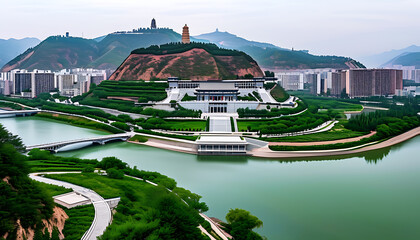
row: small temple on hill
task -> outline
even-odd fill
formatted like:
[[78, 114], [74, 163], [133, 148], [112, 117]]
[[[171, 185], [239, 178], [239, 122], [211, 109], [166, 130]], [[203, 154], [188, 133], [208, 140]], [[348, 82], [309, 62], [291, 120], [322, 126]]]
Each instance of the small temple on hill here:
[[157, 28], [156, 24], [156, 20], [153, 18], [151, 22], [151, 29], [156, 29]]
[[184, 27], [183, 26], [182, 39], [182, 43], [186, 44], [190, 43], [189, 27], [188, 27], [186, 23]]

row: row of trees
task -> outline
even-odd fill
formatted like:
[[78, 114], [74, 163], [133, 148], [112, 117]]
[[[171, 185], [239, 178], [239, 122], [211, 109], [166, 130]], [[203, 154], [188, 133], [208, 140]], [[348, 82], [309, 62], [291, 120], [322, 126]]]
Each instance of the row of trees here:
[[307, 107], [306, 103], [302, 101], [298, 101], [298, 106], [295, 108], [274, 108], [260, 110], [245, 108], [246, 109], [241, 108], [237, 110], [238, 114], [240, 118], [245, 118], [249, 117], [258, 118], [267, 118], [278, 117], [278, 116], [291, 114], [298, 113], [306, 109]]

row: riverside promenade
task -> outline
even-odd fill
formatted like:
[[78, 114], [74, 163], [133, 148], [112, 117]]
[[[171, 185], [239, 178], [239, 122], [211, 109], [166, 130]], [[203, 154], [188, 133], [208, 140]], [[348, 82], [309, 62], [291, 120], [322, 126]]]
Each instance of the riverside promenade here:
[[361, 147], [357, 146], [352, 148], [342, 149], [323, 150], [303, 151], [273, 151], [267, 146], [260, 148], [255, 149], [249, 152], [250, 156], [265, 158], [291, 158], [312, 157], [333, 156], [355, 154], [375, 150], [392, 146], [403, 142], [420, 135], [420, 126], [409, 131], [379, 143], [366, 144], [366, 145]]

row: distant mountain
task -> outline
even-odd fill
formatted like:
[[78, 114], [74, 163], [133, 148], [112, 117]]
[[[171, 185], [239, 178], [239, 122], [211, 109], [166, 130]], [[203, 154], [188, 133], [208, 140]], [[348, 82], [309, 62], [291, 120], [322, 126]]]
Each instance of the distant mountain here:
[[[141, 48], [173, 42], [177, 42], [181, 41], [181, 35], [175, 32], [171, 29], [162, 28], [160, 29], [142, 29], [135, 33], [122, 32], [110, 34], [93, 39], [87, 39], [71, 37], [69, 38], [56, 36], [50, 37], [35, 47], [20, 55], [5, 65], [2, 70], [7, 71], [14, 68], [24, 68], [29, 70], [36, 69], [44, 69], [59, 70], [64, 68], [85, 67], [90, 67], [102, 69], [116, 69], [130, 53], [134, 49]], [[191, 38], [192, 41], [200, 41], [197, 39]]]
[[387, 63], [393, 59], [405, 53], [416, 52], [420, 52], [420, 46], [412, 45], [410, 46], [402, 49], [394, 50], [389, 51], [369, 56], [364, 57], [360, 57], [360, 60], [364, 63], [369, 67], [379, 67]]
[[1, 67], [9, 61], [25, 51], [27, 49], [31, 47], [33, 47], [40, 43], [40, 40], [36, 38], [33, 38], [15, 39], [12, 38], [7, 40], [1, 39], [0, 40], [0, 67]]
[[6, 64], [0, 71], [8, 71], [17, 68], [32, 70], [35, 69], [40, 69], [59, 70], [65, 68], [87, 67], [95, 58], [96, 60], [99, 56], [99, 50], [95, 41], [81, 38], [69, 37], [69, 38], [58, 36], [50, 37], [40, 43], [36, 47], [27, 49], [24, 53], [18, 56]]
[[221, 32], [217, 30], [215, 32], [203, 34], [196, 36], [194, 38], [207, 40], [220, 46], [226, 48], [235, 49], [252, 46], [263, 48], [271, 48], [280, 49], [288, 51], [290, 51], [290, 50], [283, 48], [281, 48], [269, 43], [265, 43], [253, 41], [250, 41], [227, 32]]
[[[90, 67], [102, 69], [116, 69], [130, 54], [133, 49], [144, 48], [154, 45], [160, 45], [172, 42], [181, 42], [181, 35], [171, 29], [165, 28], [158, 29], [139, 29], [132, 32], [118, 32], [93, 39], [76, 38], [72, 37], [68, 38], [55, 36], [48, 38], [35, 47], [29, 49], [22, 54], [8, 62], [2, 69], [4, 72], [14, 68], [24, 68], [29, 70], [36, 69], [44, 69], [59, 70], [63, 68], [86, 67]], [[350, 58], [334, 56], [320, 56], [312, 55], [304, 51], [294, 51], [278, 47], [272, 44], [250, 41], [227, 32], [216, 32], [199, 35], [195, 37], [191, 37], [191, 41], [196, 42], [212, 42], [223, 48], [233, 49], [245, 52], [257, 61], [263, 68], [272, 70], [285, 69], [324, 68], [333, 68], [346, 69], [354, 67], [364, 67], [360, 63]]]
[[148, 48], [143, 48], [132, 51], [130, 55], [112, 75], [109, 80], [142, 80], [165, 79], [172, 76], [176, 76], [182, 79], [201, 80], [207, 80], [234, 79], [238, 76], [243, 76], [250, 74], [256, 77], [262, 77], [263, 73], [255, 60], [245, 53], [235, 50], [221, 49], [214, 44], [202, 43], [192, 43], [188, 44], [176, 43], [172, 43], [159, 46], [152, 46]]
[[414, 66], [419, 69], [420, 69], [420, 51], [418, 52], [407, 52], [400, 55], [394, 58], [390, 61], [382, 65], [384, 67], [390, 67], [394, 65], [413, 66]]
[[204, 39], [216, 44], [221, 47], [234, 49], [243, 51], [255, 59], [261, 67], [272, 70], [289, 69], [325, 68], [330, 68], [347, 69], [353, 67], [364, 67], [362, 64], [350, 58], [335, 56], [320, 56], [312, 55], [305, 51], [295, 51], [279, 47], [272, 44], [250, 41], [227, 32], [220, 32], [216, 30], [215, 32], [194, 36], [199, 39]]

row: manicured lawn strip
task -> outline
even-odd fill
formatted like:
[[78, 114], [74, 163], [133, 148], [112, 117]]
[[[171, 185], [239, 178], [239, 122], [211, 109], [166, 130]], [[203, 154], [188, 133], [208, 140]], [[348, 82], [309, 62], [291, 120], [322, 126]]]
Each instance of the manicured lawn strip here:
[[23, 107], [19, 105], [14, 103], [4, 102], [0, 101], [0, 108], [4, 107], [6, 108], [10, 108], [16, 110], [21, 110], [25, 109]]
[[235, 132], [236, 129], [235, 128], [234, 120], [233, 117], [230, 117], [231, 129], [232, 132]]
[[276, 138], [259, 138], [262, 140], [272, 142], [307, 142], [328, 141], [337, 140], [362, 136], [368, 134], [367, 132], [362, 132], [354, 131], [344, 128], [344, 127], [342, 122], [340, 122], [335, 125], [332, 129], [326, 132], [315, 133], [306, 135], [295, 136], [291, 136]]
[[279, 118], [271, 119], [249, 120], [238, 120], [238, 125], [239, 131], [243, 131], [247, 130], [252, 131], [258, 131], [262, 134], [280, 134], [284, 133], [297, 132], [305, 130], [312, 129], [333, 118], [334, 112], [313, 113], [313, 111], [317, 111], [317, 109], [309, 110], [301, 114], [294, 116], [286, 116]]
[[139, 142], [143, 143], [148, 141], [148, 138], [140, 135], [136, 135], [132, 137], [128, 140], [131, 141]]
[[241, 108], [237, 111], [240, 118], [254, 117], [263, 118], [271, 118], [278, 117], [284, 115], [288, 115], [298, 113], [303, 111], [307, 109], [307, 105], [304, 101], [298, 100], [297, 103], [298, 105], [294, 108], [277, 108], [273, 107], [270, 109], [264, 109], [260, 110], [254, 109], [245, 108], [245, 109]]
[[344, 99], [340, 99], [327, 97], [315, 96], [308, 93], [298, 91], [289, 92], [289, 93], [295, 96], [297, 96], [303, 99], [308, 105], [309, 106], [316, 106], [321, 109], [331, 109], [343, 111], [360, 111], [363, 109], [362, 105], [358, 104], [358, 100]]
[[136, 129], [135, 132], [149, 134], [153, 135], [162, 136], [170, 138], [174, 138], [187, 140], [194, 141], [199, 137], [197, 136], [188, 136], [180, 135], [168, 134], [160, 133], [149, 130], [140, 129]]
[[39, 117], [46, 118], [64, 122], [68, 123], [75, 126], [104, 131], [110, 133], [123, 133], [124, 131], [118, 129], [105, 124], [93, 121], [83, 118], [78, 117], [59, 114], [48, 113], [44, 112], [39, 113], [34, 116]]
[[194, 129], [197, 131], [204, 131], [206, 126], [206, 121], [204, 120], [177, 120], [165, 119], [165, 120], [170, 126], [173, 130], [177, 130], [179, 129], [181, 131], [185, 130]]
[[38, 172], [69, 171], [82, 171], [88, 167], [95, 168], [98, 163], [96, 160], [84, 159], [75, 158], [71, 157], [60, 157], [52, 154], [47, 151], [37, 149], [33, 149], [28, 153], [29, 157], [26, 161], [30, 169], [30, 172]]
[[277, 84], [274, 89], [271, 90], [270, 93], [273, 98], [278, 102], [283, 102], [287, 100], [290, 96], [282, 87]]
[[317, 150], [323, 150], [340, 149], [344, 149], [358, 146], [379, 140], [376, 136], [375, 134], [374, 136], [367, 138], [365, 138], [359, 141], [344, 143], [331, 144], [323, 145], [300, 146], [283, 146], [279, 145], [273, 146], [269, 146], [270, 149], [274, 151], [296, 151]]
[[272, 122], [271, 121], [270, 119], [252, 120], [244, 120], [238, 119], [237, 121], [238, 131], [247, 131], [248, 129], [248, 127], [249, 125], [252, 131], [257, 130], [259, 129], [261, 125], [263, 125], [268, 122]]

